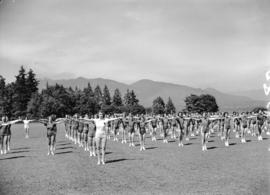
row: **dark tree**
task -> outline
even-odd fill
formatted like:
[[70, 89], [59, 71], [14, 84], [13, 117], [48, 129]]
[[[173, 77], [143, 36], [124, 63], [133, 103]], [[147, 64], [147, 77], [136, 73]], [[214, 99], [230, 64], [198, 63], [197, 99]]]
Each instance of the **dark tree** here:
[[252, 109], [252, 112], [257, 113], [260, 111], [264, 111], [262, 112], [267, 111], [267, 108], [265, 107], [259, 106], [261, 107], [254, 107], [256, 108]]
[[35, 93], [33, 93], [31, 98], [29, 102], [28, 101], [27, 111], [28, 115], [30, 115], [32, 117], [41, 117], [41, 112], [42, 96], [37, 92]]
[[28, 91], [30, 98], [32, 94], [37, 92], [38, 90], [38, 86], [39, 82], [36, 78], [36, 76], [32, 69], [31, 68], [27, 74], [26, 82], [26, 86], [29, 92]]
[[130, 105], [134, 106], [138, 105], [139, 101], [136, 96], [135, 92], [132, 90], [130, 93]]
[[152, 109], [153, 109], [153, 113], [156, 114], [164, 114], [165, 112], [165, 105], [164, 101], [161, 97], [157, 97], [153, 102]]
[[121, 94], [119, 89], [115, 89], [113, 98], [112, 103], [114, 106], [122, 106], [123, 105], [122, 100]]
[[187, 111], [192, 112], [196, 112], [200, 113], [205, 112], [217, 112], [218, 110], [219, 109], [214, 96], [207, 94], [203, 94], [199, 96], [192, 94], [191, 95], [185, 98], [186, 108]]
[[0, 115], [1, 115], [5, 114], [6, 100], [6, 87], [5, 78], [0, 75]]
[[165, 109], [167, 114], [174, 114], [176, 111], [175, 107], [170, 97], [169, 96], [168, 101], [166, 105], [166, 109]]
[[13, 112], [16, 117], [18, 116], [25, 115], [26, 113], [28, 101], [30, 100], [28, 86], [27, 88], [26, 81], [26, 74], [25, 70], [23, 66], [20, 67], [19, 73], [16, 77], [15, 85], [14, 86], [14, 105]]
[[102, 93], [99, 85], [97, 85], [94, 91], [94, 95], [96, 104], [96, 109], [95, 110], [99, 111], [101, 109], [102, 101]]
[[131, 94], [128, 88], [127, 91], [125, 95], [124, 96], [124, 103], [127, 107], [127, 105], [131, 105]]
[[111, 105], [111, 99], [110, 92], [107, 86], [105, 84], [103, 91], [102, 101], [104, 105]]

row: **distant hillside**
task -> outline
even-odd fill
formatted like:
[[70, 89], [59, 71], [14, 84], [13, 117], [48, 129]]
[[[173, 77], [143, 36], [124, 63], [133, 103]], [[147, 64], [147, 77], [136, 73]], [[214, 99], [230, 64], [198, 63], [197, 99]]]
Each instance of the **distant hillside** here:
[[264, 92], [263, 85], [261, 89], [246, 90], [244, 91], [239, 91], [231, 92], [231, 94], [236, 95], [245, 96], [255, 100], [259, 100], [268, 101], [270, 100], [270, 96], [267, 97]]
[[264, 106], [266, 103], [266, 101], [260, 100], [255, 100], [245, 96], [241, 96], [224, 93], [214, 89], [207, 89], [203, 90], [199, 88], [194, 88], [187, 86], [169, 83], [161, 82], [154, 81], [145, 79], [141, 80], [129, 85], [112, 80], [104, 79], [103, 78], [89, 79], [80, 77], [75, 79], [57, 80], [45, 79], [41, 79], [40, 82], [39, 88], [43, 90], [46, 86], [46, 83], [53, 85], [57, 83], [67, 87], [71, 86], [73, 88], [77, 87], [81, 89], [87, 86], [89, 82], [94, 89], [98, 84], [102, 89], [106, 83], [111, 91], [112, 96], [114, 89], [118, 88], [121, 92], [123, 97], [127, 89], [134, 89], [140, 101], [140, 103], [146, 107], [150, 107], [154, 98], [161, 96], [166, 102], [169, 96], [171, 97], [178, 111], [185, 107], [184, 99], [191, 94], [196, 94], [198, 95], [207, 93], [213, 95], [216, 99], [221, 111], [244, 111], [249, 110], [257, 106]]

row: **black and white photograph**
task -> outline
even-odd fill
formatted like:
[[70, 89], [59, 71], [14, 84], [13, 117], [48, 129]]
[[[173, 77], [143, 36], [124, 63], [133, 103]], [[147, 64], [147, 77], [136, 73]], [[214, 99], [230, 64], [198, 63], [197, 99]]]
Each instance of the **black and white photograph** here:
[[0, 195], [149, 195], [270, 195], [270, 0], [0, 0]]

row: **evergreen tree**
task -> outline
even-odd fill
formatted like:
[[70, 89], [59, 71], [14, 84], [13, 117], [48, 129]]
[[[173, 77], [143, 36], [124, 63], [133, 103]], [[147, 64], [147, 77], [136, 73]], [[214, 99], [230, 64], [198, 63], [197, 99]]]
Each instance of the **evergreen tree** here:
[[111, 103], [111, 99], [109, 90], [107, 86], [105, 85], [103, 90], [103, 94], [102, 99], [104, 101], [102, 101], [104, 105], [110, 105]]
[[28, 114], [33, 117], [41, 117], [41, 109], [42, 99], [41, 95], [37, 92], [35, 93], [33, 93], [31, 98], [29, 102], [28, 101], [27, 112]]
[[96, 107], [95, 109], [96, 113], [101, 109], [102, 101], [102, 94], [101, 89], [99, 85], [97, 85], [94, 91], [94, 96]]
[[130, 105], [134, 106], [137, 105], [138, 105], [139, 101], [136, 96], [135, 92], [132, 90], [130, 94]]
[[16, 77], [16, 79], [14, 87], [14, 106], [13, 111], [16, 117], [17, 116], [25, 115], [26, 113], [28, 101], [30, 100], [28, 86], [27, 88], [26, 81], [26, 74], [25, 70], [23, 66], [20, 67], [19, 73]]
[[124, 102], [125, 106], [126, 106], [131, 104], [131, 94], [128, 88], [127, 91], [125, 95], [124, 96]]
[[6, 100], [6, 87], [5, 78], [0, 75], [0, 115], [1, 115], [5, 114]]
[[152, 109], [154, 114], [164, 114], [165, 112], [165, 105], [164, 101], [161, 97], [157, 97], [153, 102]]
[[86, 96], [90, 97], [94, 97], [94, 94], [91, 86], [90, 83], [88, 83], [86, 88], [84, 88], [83, 92], [84, 92]]
[[102, 103], [102, 94], [101, 89], [99, 85], [97, 85], [94, 91], [94, 96], [97, 103], [101, 105]]
[[169, 96], [168, 101], [166, 105], [166, 113], [169, 114], [174, 114], [176, 111], [175, 107], [170, 97]]
[[36, 93], [38, 91], [38, 87], [39, 81], [35, 78], [36, 76], [32, 69], [31, 68], [27, 74], [26, 83], [26, 87], [28, 88], [29, 92], [28, 91], [30, 98], [32, 94], [32, 93]]
[[123, 105], [120, 91], [119, 89], [115, 89], [112, 103], [113, 105], [118, 107]]
[[10, 117], [14, 116], [13, 109], [14, 111], [14, 94], [15, 84], [13, 83], [11, 83], [6, 85], [6, 98], [4, 111], [6, 115], [10, 118]]

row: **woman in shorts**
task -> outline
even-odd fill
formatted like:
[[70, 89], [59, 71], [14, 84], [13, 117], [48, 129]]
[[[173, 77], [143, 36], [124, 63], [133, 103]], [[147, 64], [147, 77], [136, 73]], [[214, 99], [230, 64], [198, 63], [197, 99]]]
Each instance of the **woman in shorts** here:
[[3, 116], [2, 119], [2, 121], [0, 123], [0, 145], [1, 155], [4, 154], [5, 154], [9, 151], [10, 151], [11, 132], [11, 125], [16, 123], [22, 120], [19, 120], [21, 119], [10, 121], [9, 121], [7, 116]]
[[29, 133], [30, 125], [29, 124], [35, 120], [28, 120], [28, 119], [27, 115], [24, 120], [23, 119], [25, 134], [25, 138], [29, 138]]
[[106, 148], [107, 138], [106, 126], [109, 121], [113, 121], [119, 118], [104, 118], [104, 116], [102, 112], [99, 113], [99, 118], [97, 119], [83, 119], [87, 121], [92, 121], [95, 123], [96, 129], [95, 136], [95, 140], [97, 148], [97, 151], [98, 161], [97, 163], [98, 165], [103, 164], [104, 166], [105, 162], [105, 152]]
[[47, 130], [48, 146], [48, 154], [46, 155], [54, 155], [55, 149], [56, 138], [57, 130], [57, 124], [63, 122], [62, 119], [56, 119], [56, 116], [54, 115], [50, 115], [46, 121], [46, 119], [42, 119], [39, 121], [45, 125]]

